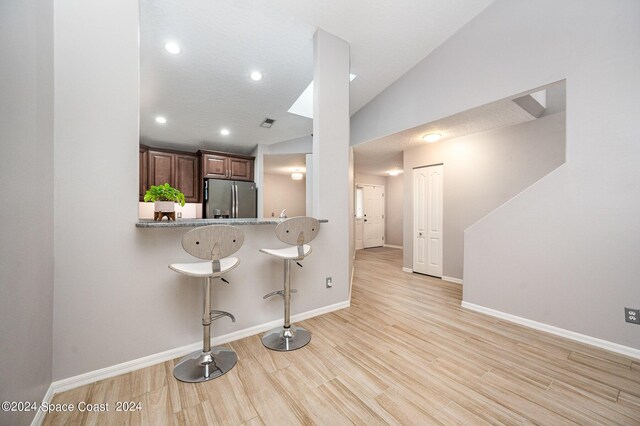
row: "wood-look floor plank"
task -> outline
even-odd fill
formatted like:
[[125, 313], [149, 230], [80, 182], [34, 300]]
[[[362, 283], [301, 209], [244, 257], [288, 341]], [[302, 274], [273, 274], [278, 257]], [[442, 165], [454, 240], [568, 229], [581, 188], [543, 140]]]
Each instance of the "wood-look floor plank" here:
[[[402, 250], [378, 248], [357, 251], [350, 308], [306, 320], [302, 323], [313, 335], [310, 345], [289, 354], [271, 351], [262, 346], [259, 334], [227, 344], [238, 353], [238, 365], [224, 376], [205, 383], [188, 384], [177, 381], [172, 374], [174, 360], [81, 387], [54, 396], [53, 403], [141, 401], [143, 411], [126, 413], [98, 413], [92, 412], [48, 413], [44, 425], [298, 425], [352, 424], [361, 425], [474, 424], [573, 424], [640, 425], [640, 361], [461, 308], [462, 286], [432, 277], [402, 272]], [[305, 292], [303, 283], [298, 283], [299, 291]]]

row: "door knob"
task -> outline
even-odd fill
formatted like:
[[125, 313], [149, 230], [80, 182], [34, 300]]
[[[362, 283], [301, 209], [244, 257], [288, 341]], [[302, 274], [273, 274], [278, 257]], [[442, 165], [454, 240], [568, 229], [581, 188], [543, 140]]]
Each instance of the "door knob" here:
[[424, 234], [421, 232], [419, 232], [418, 235], [421, 236]]

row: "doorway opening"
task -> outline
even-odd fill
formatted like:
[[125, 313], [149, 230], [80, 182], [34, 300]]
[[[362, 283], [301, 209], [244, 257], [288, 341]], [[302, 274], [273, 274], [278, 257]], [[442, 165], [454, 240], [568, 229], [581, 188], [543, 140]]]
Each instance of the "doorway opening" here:
[[356, 250], [365, 248], [382, 247], [385, 243], [385, 189], [384, 185], [377, 185], [356, 183], [355, 218], [355, 228]]

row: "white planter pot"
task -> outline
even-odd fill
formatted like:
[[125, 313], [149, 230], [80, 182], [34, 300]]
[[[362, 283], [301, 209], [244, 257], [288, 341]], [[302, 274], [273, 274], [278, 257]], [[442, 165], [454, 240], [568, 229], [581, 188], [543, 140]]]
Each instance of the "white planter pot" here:
[[155, 202], [154, 211], [157, 212], [174, 212], [175, 210], [175, 203], [170, 201], [157, 201]]

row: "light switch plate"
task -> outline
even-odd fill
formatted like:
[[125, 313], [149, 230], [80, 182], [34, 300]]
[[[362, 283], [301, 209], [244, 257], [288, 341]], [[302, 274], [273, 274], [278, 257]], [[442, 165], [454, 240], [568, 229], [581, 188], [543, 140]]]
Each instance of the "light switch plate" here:
[[327, 277], [326, 280], [326, 288], [331, 288], [333, 285], [332, 281], [332, 277]]

